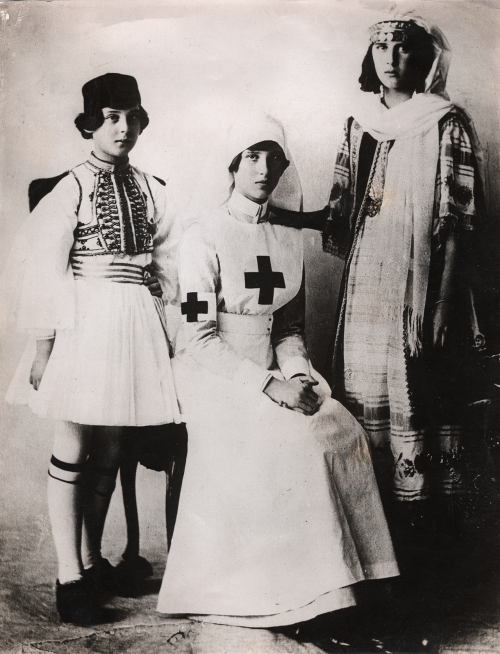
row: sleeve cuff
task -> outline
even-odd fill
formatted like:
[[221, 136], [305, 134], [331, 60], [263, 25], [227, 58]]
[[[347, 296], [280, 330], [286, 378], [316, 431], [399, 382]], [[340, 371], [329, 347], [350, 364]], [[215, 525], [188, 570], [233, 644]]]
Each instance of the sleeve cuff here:
[[300, 374], [306, 375], [310, 375], [310, 368], [308, 360], [302, 357], [298, 356], [289, 358], [281, 367], [281, 371], [285, 379], [288, 380], [295, 375]]
[[234, 382], [247, 389], [259, 392], [263, 391], [269, 381], [273, 375], [270, 370], [266, 370], [258, 366], [249, 359], [244, 359], [236, 371], [234, 378]]
[[34, 331], [33, 334], [34, 335], [36, 340], [50, 340], [55, 338], [55, 330], [43, 330], [39, 329]]

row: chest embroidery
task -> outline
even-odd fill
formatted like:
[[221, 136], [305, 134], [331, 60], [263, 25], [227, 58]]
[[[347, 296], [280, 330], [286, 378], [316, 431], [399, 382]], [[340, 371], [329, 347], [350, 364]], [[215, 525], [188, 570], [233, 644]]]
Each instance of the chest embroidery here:
[[371, 217], [376, 216], [380, 212], [383, 200], [387, 163], [387, 159], [391, 143], [390, 141], [378, 142], [375, 152], [370, 178], [368, 182], [364, 208], [366, 213]]
[[258, 272], [245, 272], [245, 288], [252, 289], [260, 289], [258, 303], [262, 305], [269, 305], [273, 304], [275, 288], [286, 289], [283, 272], [276, 272], [272, 270], [271, 262], [269, 256], [257, 256], [257, 262]]
[[132, 255], [152, 251], [153, 247], [153, 241], [149, 223], [146, 200], [138, 184], [129, 171], [122, 173], [112, 174], [106, 171], [99, 171], [96, 176], [94, 199], [94, 209], [96, 218], [106, 249], [110, 253], [123, 253]]

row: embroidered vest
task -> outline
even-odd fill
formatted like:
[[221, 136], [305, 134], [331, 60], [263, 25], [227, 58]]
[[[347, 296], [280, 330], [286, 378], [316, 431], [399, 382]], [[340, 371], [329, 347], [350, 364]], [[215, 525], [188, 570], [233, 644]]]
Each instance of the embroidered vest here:
[[92, 155], [88, 161], [74, 168], [71, 172], [79, 184], [81, 197], [78, 213], [78, 223], [75, 232], [72, 254], [87, 255], [120, 254], [134, 255], [153, 251], [154, 217], [155, 210], [153, 198], [146, 174], [128, 165], [116, 166], [102, 162]]

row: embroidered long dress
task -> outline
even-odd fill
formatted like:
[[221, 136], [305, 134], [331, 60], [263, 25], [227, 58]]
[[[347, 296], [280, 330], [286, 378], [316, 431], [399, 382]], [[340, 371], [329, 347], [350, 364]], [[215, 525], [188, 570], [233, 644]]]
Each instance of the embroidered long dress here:
[[[331, 215], [324, 233], [325, 250], [346, 258], [335, 345], [333, 366], [337, 394], [366, 430], [375, 446], [385, 446], [387, 457], [380, 471], [380, 482], [400, 500], [420, 500], [438, 496], [477, 497], [482, 493], [476, 482], [482, 478], [480, 446], [466, 421], [465, 411], [468, 387], [464, 363], [480, 336], [471, 319], [471, 308], [457, 278], [454, 291], [454, 309], [448, 345], [440, 352], [432, 347], [432, 312], [437, 301], [444, 262], [444, 244], [449, 233], [455, 230], [460, 244], [458, 270], [465, 265], [463, 255], [476, 226], [476, 174], [473, 149], [467, 128], [459, 115], [450, 113], [439, 124], [439, 161], [436, 173], [430, 276], [424, 321], [424, 352], [422, 357], [410, 357], [403, 322], [389, 319], [394, 314], [387, 305], [389, 297], [380, 297], [380, 275], [387, 252], [387, 227], [381, 224], [380, 210], [384, 196], [384, 183], [393, 141], [377, 142], [352, 118], [347, 121], [337, 158], [330, 204]], [[390, 229], [402, 229], [402, 225], [393, 224]]]
[[285, 380], [299, 373], [312, 373], [304, 342], [304, 296], [302, 239], [300, 231], [270, 224], [259, 206], [234, 191], [229, 203], [186, 230], [179, 249], [179, 271], [184, 319], [173, 364], [177, 392], [189, 434], [189, 450], [175, 531], [159, 598], [158, 611], [170, 614], [180, 614], [218, 623], [262, 627], [290, 624], [354, 604], [353, 584], [362, 580], [394, 576], [398, 571], [374, 475], [365, 433], [348, 411], [332, 398], [326, 382], [318, 376], [321, 406], [314, 416], [306, 416], [277, 405], [262, 390], [272, 375]]
[[144, 285], [145, 267], [150, 265], [160, 281], [165, 301], [176, 302], [178, 294], [175, 254], [180, 236], [179, 225], [167, 208], [166, 191], [157, 179], [129, 165], [115, 166], [91, 156], [89, 160], [70, 171], [39, 203], [17, 237], [6, 273], [13, 299], [18, 327], [38, 338], [55, 337], [54, 346], [38, 391], [34, 391], [29, 383], [30, 368], [34, 357], [34, 338], [27, 348], [7, 393], [7, 401], [14, 403], [26, 403], [39, 415], [89, 425], [138, 426], [180, 422], [170, 362], [170, 348], [164, 328], [163, 308]]

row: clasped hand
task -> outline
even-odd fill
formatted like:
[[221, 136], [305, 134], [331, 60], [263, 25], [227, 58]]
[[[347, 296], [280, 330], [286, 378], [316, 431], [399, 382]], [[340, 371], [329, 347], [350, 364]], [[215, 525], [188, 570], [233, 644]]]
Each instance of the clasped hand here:
[[147, 287], [149, 291], [153, 296], [161, 298], [162, 296], [162, 291], [160, 283], [158, 279], [151, 271], [150, 267], [146, 265], [145, 271], [149, 274], [145, 278], [143, 283]]
[[311, 388], [319, 383], [311, 376], [302, 375], [299, 377], [295, 377], [286, 381], [279, 380], [274, 378], [269, 382], [264, 391], [273, 401], [289, 409], [296, 411], [305, 415], [313, 415], [317, 409], [319, 397]]

